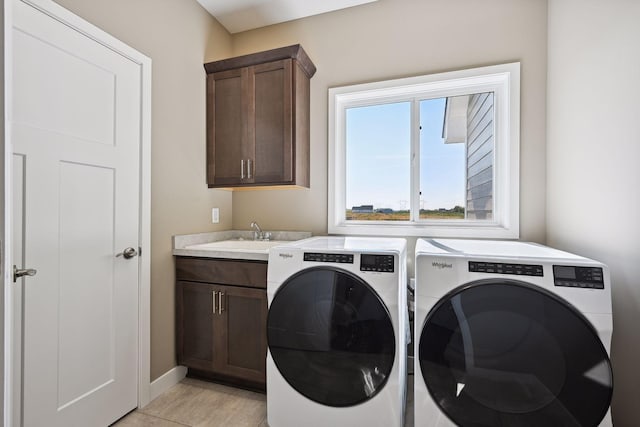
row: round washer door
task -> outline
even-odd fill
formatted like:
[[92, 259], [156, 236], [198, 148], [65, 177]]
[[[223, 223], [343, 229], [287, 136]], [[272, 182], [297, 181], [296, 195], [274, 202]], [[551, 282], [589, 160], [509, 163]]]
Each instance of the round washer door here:
[[393, 367], [395, 355], [395, 336], [389, 312], [377, 293], [362, 279], [348, 271], [330, 267], [313, 267], [299, 272], [285, 281], [275, 295], [269, 309], [267, 329], [269, 350], [277, 368], [288, 384], [301, 394], [314, 401], [328, 406], [341, 407], [356, 405], [373, 397], [384, 387]]
[[483, 280], [459, 287], [440, 300], [428, 314], [422, 330], [419, 345], [419, 363], [424, 380], [434, 402], [458, 426], [597, 426], [608, 410], [612, 394], [612, 371], [607, 353], [595, 330], [586, 318], [566, 301], [539, 287], [519, 281], [497, 280]]

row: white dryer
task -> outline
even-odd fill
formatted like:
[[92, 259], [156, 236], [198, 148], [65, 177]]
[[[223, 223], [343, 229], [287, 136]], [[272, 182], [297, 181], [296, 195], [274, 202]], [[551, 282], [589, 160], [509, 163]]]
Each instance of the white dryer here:
[[612, 313], [609, 271], [602, 263], [536, 244], [510, 241], [432, 240], [419, 239], [416, 246], [415, 332], [416, 352], [414, 361], [415, 427], [495, 426], [611, 426], [610, 405], [612, 393], [612, 375], [609, 353], [612, 330]]
[[267, 419], [270, 427], [339, 427], [356, 426], [403, 427], [405, 402], [407, 306], [406, 299], [406, 243], [404, 239], [333, 237], [316, 237], [270, 249], [267, 288], [269, 310], [267, 326]]

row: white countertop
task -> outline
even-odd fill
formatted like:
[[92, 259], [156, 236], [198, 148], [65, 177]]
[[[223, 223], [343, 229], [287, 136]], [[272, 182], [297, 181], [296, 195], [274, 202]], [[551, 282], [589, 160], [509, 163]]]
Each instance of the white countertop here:
[[274, 246], [310, 237], [311, 232], [285, 231], [270, 231], [272, 238], [268, 241], [253, 241], [253, 231], [229, 230], [227, 231], [213, 232], [173, 236], [173, 255], [180, 256], [217, 258], [267, 261], [269, 249]]

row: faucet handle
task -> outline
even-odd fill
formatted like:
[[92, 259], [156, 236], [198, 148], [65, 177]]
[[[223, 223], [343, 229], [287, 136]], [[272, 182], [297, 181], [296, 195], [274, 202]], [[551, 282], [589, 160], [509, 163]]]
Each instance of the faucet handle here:
[[263, 236], [264, 234], [261, 228], [256, 221], [252, 221], [249, 228], [253, 229], [254, 240], [263, 240]]

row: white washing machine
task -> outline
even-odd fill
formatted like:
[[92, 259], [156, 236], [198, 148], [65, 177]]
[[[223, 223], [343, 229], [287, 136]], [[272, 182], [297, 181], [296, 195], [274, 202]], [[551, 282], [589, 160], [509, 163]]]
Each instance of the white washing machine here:
[[316, 237], [270, 249], [267, 288], [269, 310], [267, 328], [267, 419], [270, 427], [339, 427], [356, 426], [403, 427], [405, 403], [407, 307], [406, 298], [406, 243], [404, 239], [333, 237]]
[[612, 313], [609, 271], [602, 263], [532, 243], [508, 241], [430, 240], [419, 239], [416, 246], [415, 334], [416, 352], [414, 366], [415, 427], [495, 426], [612, 426], [609, 406], [612, 394], [612, 375], [609, 353], [612, 330]]

